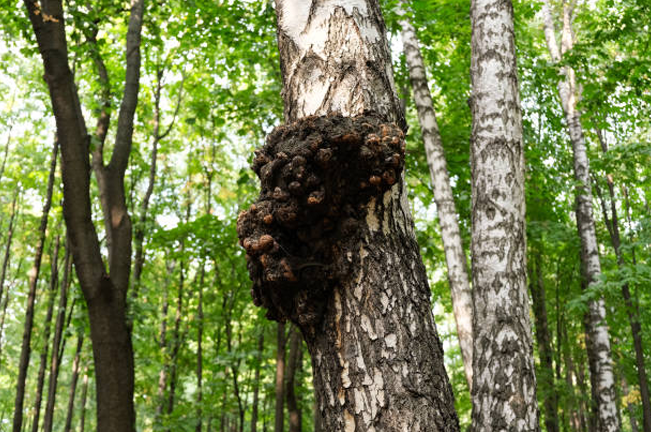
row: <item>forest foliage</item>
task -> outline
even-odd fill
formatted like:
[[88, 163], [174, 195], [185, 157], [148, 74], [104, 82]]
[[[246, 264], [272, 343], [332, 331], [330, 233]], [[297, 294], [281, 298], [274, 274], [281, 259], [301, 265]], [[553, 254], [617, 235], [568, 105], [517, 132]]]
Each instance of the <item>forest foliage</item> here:
[[[238, 213], [256, 199], [259, 184], [249, 167], [255, 147], [260, 147], [271, 129], [282, 122], [281, 78], [273, 1], [264, 0], [147, 2], [144, 17], [140, 90], [132, 152], [126, 174], [127, 203], [136, 231], [143, 232], [144, 264], [140, 281], [132, 281], [128, 310], [135, 354], [135, 401], [138, 430], [194, 430], [199, 421], [209, 430], [251, 430], [253, 404], [257, 404], [259, 429], [270, 430], [274, 422], [276, 350], [288, 351], [292, 325], [286, 324], [286, 344], [277, 347], [277, 323], [266, 320], [264, 311], [253, 306], [243, 249], [238, 244], [235, 224]], [[576, 430], [573, 413], [591, 411], [583, 316], [590, 298], [605, 297], [620, 410], [625, 430], [638, 430], [642, 422], [642, 406], [629, 315], [621, 287], [628, 285], [641, 327], [645, 365], [651, 366], [651, 139], [651, 5], [645, 0], [573, 0], [575, 45], [557, 65], [551, 61], [545, 44], [540, 2], [518, 0], [514, 2], [517, 51], [526, 154], [527, 261], [531, 290], [543, 289], [552, 350], [553, 371], [541, 365], [539, 345], [535, 345], [539, 406], [550, 393], [558, 396], [561, 430]], [[0, 0], [0, 412], [0, 431], [10, 430], [29, 280], [56, 131], [40, 58], [22, 1]], [[94, 374], [86, 305], [73, 271], [66, 306], [58, 310], [66, 257], [66, 231], [61, 208], [63, 196], [58, 165], [37, 292], [31, 355], [25, 403], [25, 422], [32, 427], [41, 354], [48, 345], [51, 356], [56, 316], [63, 312], [62, 356], [52, 430], [64, 430], [70, 395], [74, 396], [71, 422], [75, 430], [95, 430]], [[471, 215], [470, 166], [470, 0], [415, 0], [410, 18], [416, 27], [427, 69], [465, 245], [469, 251]], [[417, 116], [411, 95], [394, 0], [383, 1], [397, 86], [408, 120], [406, 179], [418, 240], [430, 282], [436, 322], [444, 344], [445, 361], [462, 427], [470, 423], [471, 401], [457, 341], [442, 243]], [[99, 95], [103, 90], [94, 59], [101, 56], [108, 70], [111, 107], [118, 107], [125, 74], [124, 42], [129, 14], [125, 1], [107, 0], [92, 2], [69, 0], [65, 6], [70, 61], [89, 129], [101, 110]], [[575, 198], [571, 148], [556, 87], [563, 66], [572, 66], [582, 89], [580, 107], [592, 171], [593, 203], [603, 275], [587, 290], [582, 286], [579, 239], [574, 216]], [[314, 430], [314, 396], [309, 352], [301, 344], [294, 384], [304, 430]], [[153, 154], [158, 168], [148, 206], [144, 206]], [[97, 185], [92, 181], [95, 223], [103, 241]], [[71, 391], [78, 340], [85, 340], [80, 352], [78, 390]], [[616, 250], [612, 241], [613, 223], [619, 224], [622, 245]], [[53, 303], [53, 318], [47, 321], [49, 301]], [[554, 13], [560, 13], [561, 2], [554, 2]], [[116, 120], [108, 132], [115, 134]]]

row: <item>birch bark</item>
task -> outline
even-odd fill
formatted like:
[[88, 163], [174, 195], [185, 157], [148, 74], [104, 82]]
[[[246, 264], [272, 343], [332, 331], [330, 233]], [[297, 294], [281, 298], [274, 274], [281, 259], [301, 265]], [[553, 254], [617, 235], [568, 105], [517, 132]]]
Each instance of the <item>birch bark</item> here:
[[[592, 203], [592, 195], [590, 179], [590, 170], [583, 130], [580, 120], [580, 113], [577, 108], [578, 94], [574, 69], [566, 65], [563, 69], [564, 78], [558, 84], [559, 95], [565, 116], [567, 131], [572, 144], [574, 161], [574, 174], [577, 185], [576, 196], [576, 213], [577, 225], [581, 243], [581, 255], [582, 273], [586, 287], [596, 282], [601, 272]], [[603, 296], [589, 301], [587, 314], [585, 320], [587, 349], [590, 369], [590, 378], [597, 410], [599, 432], [619, 431], [621, 426], [618, 416], [610, 339], [606, 322], [606, 311]], [[572, 48], [573, 40], [571, 25], [571, 5], [563, 2], [563, 25], [561, 51], [557, 43], [552, 13], [549, 0], [545, 0], [543, 4], [544, 33], [551, 59], [556, 63], [560, 61], [562, 54]]]
[[473, 118], [471, 144], [472, 190], [472, 267], [474, 311], [472, 418], [473, 431], [515, 430], [520, 431], [539, 431], [539, 425], [531, 328], [526, 280], [526, 253], [523, 138], [516, 61], [512, 2], [496, 0], [473, 0], [471, 4], [472, 40], [471, 69], [472, 92], [471, 109]]
[[[352, 204], [349, 213], [355, 215], [354, 234], [331, 245], [341, 253], [334, 258], [356, 263], [351, 270], [337, 279], [318, 300], [319, 316], [315, 319], [299, 312], [294, 317], [302, 331], [312, 357], [315, 388], [324, 431], [458, 431], [458, 422], [453, 405], [453, 396], [443, 364], [443, 353], [431, 312], [430, 292], [415, 236], [406, 196], [401, 179], [388, 177], [394, 186], [382, 195]], [[286, 120], [289, 124], [305, 118], [326, 120], [337, 114], [347, 118], [371, 112], [385, 124], [395, 123], [404, 128], [404, 118], [395, 90], [384, 22], [376, 0], [332, 1], [276, 0], [278, 31]], [[370, 177], [371, 185], [382, 179]]]
[[407, 2], [403, 0], [402, 5], [400, 25], [402, 29], [402, 37], [415, 104], [417, 109], [438, 216], [448, 272], [448, 277], [457, 329], [458, 337], [462, 355], [465, 375], [470, 390], [472, 388], [472, 318], [473, 314], [472, 297], [467, 269], [466, 258], [463, 247], [452, 189], [450, 183], [445, 155], [427, 79], [426, 72], [415, 29], [405, 14]]

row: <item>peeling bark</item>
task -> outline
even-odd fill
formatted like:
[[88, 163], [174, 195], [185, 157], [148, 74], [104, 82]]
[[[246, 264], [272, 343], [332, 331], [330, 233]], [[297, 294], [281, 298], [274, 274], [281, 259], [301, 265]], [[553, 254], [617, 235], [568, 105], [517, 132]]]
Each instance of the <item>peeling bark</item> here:
[[[464, 370], [469, 389], [472, 389], [472, 319], [473, 314], [472, 295], [470, 287], [465, 253], [463, 247], [453, 193], [450, 184], [446, 159], [433, 105], [432, 97], [428, 86], [425, 66], [414, 27], [404, 15], [405, 11], [400, 9], [403, 45], [422, 134], [438, 216], [448, 273], [448, 277], [458, 336], [464, 366]], [[406, 9], [407, 0], [402, 0], [402, 7]]]
[[[574, 161], [574, 174], [577, 185], [576, 196], [576, 214], [577, 226], [581, 243], [581, 255], [583, 286], [587, 287], [597, 282], [601, 270], [592, 204], [592, 195], [590, 179], [590, 170], [584, 134], [577, 105], [579, 94], [577, 89], [575, 73], [571, 66], [562, 67], [564, 78], [558, 84], [559, 95], [565, 115], [567, 131], [572, 144]], [[584, 319], [592, 388], [598, 415], [598, 432], [617, 432], [621, 427], [618, 417], [612, 356], [606, 318], [605, 302], [602, 296], [588, 301], [588, 311]], [[552, 13], [548, 0], [543, 3], [544, 33], [552, 61], [558, 63], [561, 59], [562, 54], [573, 48], [573, 38], [571, 24], [572, 5], [563, 2], [563, 25], [561, 51], [557, 44]]]
[[[278, 129], [274, 138], [280, 147], [288, 145], [315, 125], [324, 147], [316, 143], [313, 151], [325, 179], [324, 189], [295, 200], [298, 212], [309, 212], [308, 207], [320, 208], [322, 200], [338, 202], [341, 214], [320, 220], [321, 228], [292, 237], [289, 231], [287, 241], [298, 248], [313, 240], [322, 246], [320, 252], [329, 262], [280, 262], [279, 272], [257, 274], [258, 244], [246, 243], [254, 259], [251, 269], [260, 293], [268, 296], [265, 305], [277, 319], [291, 318], [301, 329], [312, 358], [315, 390], [324, 431], [458, 431], [458, 422], [453, 405], [453, 396], [444, 367], [442, 348], [431, 313], [430, 292], [415, 235], [401, 176], [401, 137], [392, 131], [397, 125], [404, 128], [404, 117], [395, 91], [385, 28], [378, 2], [373, 0], [337, 1], [325, 2], [294, 0], [277, 0], [279, 46], [280, 50], [286, 125]], [[371, 173], [359, 171], [367, 155], [372, 160], [395, 145], [398, 159], [387, 153], [386, 166], [371, 164]], [[337, 173], [342, 163], [363, 175], [354, 184], [338, 187], [350, 173]], [[323, 266], [331, 266], [335, 271], [329, 278], [309, 277], [324, 274]], [[271, 187], [275, 180], [262, 172], [263, 188]], [[387, 141], [373, 131], [376, 127], [387, 132]], [[284, 298], [277, 295], [284, 283], [288, 290]], [[298, 147], [310, 152], [310, 144], [303, 141]], [[301, 162], [298, 158], [293, 175], [299, 175]], [[291, 225], [291, 213], [279, 216]], [[297, 180], [296, 191], [300, 198], [302, 183]], [[387, 166], [396, 163], [392, 176]], [[283, 199], [282, 187], [277, 198]], [[268, 218], [274, 230], [274, 219]]]
[[471, 74], [472, 85], [471, 108], [473, 120], [471, 142], [472, 189], [472, 265], [474, 312], [472, 415], [473, 430], [477, 432], [498, 430], [539, 431], [539, 424], [531, 328], [526, 280], [526, 253], [523, 138], [515, 52], [513, 9], [510, 1], [490, 0], [473, 0], [471, 4], [472, 39]]

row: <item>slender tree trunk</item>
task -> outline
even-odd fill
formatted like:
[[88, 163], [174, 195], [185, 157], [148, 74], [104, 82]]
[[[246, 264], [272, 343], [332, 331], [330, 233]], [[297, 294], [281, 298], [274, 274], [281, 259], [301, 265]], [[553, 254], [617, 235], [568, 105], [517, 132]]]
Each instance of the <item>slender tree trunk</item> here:
[[79, 333], [77, 340], [77, 345], [73, 362], [72, 376], [70, 386], [69, 397], [64, 432], [70, 432], [72, 429], [72, 422], [74, 410], [74, 406], [76, 390], [79, 374], [81, 354], [84, 338], [83, 333]]
[[61, 350], [65, 327], [68, 292], [72, 277], [72, 263], [69, 240], [65, 247], [64, 270], [59, 299], [57, 315], [50, 359], [48, 386], [48, 397], [44, 417], [43, 432], [52, 432], [56, 396], [56, 392], [58, 377], [61, 355]]
[[88, 386], [88, 366], [86, 365], [84, 369], [83, 384], [82, 388], [81, 403], [80, 427], [80, 432], [84, 432], [85, 428], [85, 419], [87, 407], [86, 406], [87, 402]]
[[[444, 368], [442, 347], [432, 318], [429, 287], [417, 244], [401, 174], [404, 160], [404, 118], [394, 86], [385, 26], [377, 0], [327, 2], [276, 0], [286, 125], [277, 128], [257, 156], [254, 166], [262, 179], [262, 194], [257, 204], [239, 217], [238, 232], [249, 256], [249, 269], [254, 282], [254, 301], [267, 307], [270, 317], [282, 321], [289, 318], [301, 328], [313, 361], [314, 383], [325, 429], [329, 431], [458, 431], [451, 388]], [[262, 254], [261, 248], [271, 247], [270, 253]]]
[[[582, 274], [586, 287], [596, 282], [601, 272], [593, 212], [589, 162], [583, 130], [580, 120], [580, 113], [577, 109], [578, 94], [574, 72], [571, 67], [565, 66], [563, 70], [565, 77], [558, 85], [560, 99], [565, 115], [567, 130], [572, 143], [574, 160], [574, 174], [577, 185], [576, 198], [576, 216], [581, 245]], [[621, 426], [618, 420], [612, 357], [607, 325], [605, 320], [606, 312], [604, 298], [589, 299], [587, 314], [585, 320], [587, 350], [589, 358], [590, 376], [598, 417], [598, 432], [620, 431]], [[549, 0], [545, 0], [543, 7], [545, 36], [552, 61], [557, 63], [562, 59], [556, 40], [553, 18], [549, 4]], [[564, 53], [572, 48], [573, 40], [571, 25], [572, 17], [571, 5], [563, 2], [563, 15], [562, 49]]]
[[[631, 432], [639, 432], [639, 428], [637, 422], [635, 414], [635, 409], [633, 404], [627, 401], [626, 405], [629, 415], [630, 422], [631, 428]], [[621, 385], [622, 391], [622, 395], [625, 399], [629, 394], [629, 390], [628, 383], [622, 375]]]
[[471, 108], [473, 120], [471, 146], [472, 180], [472, 260], [474, 315], [473, 387], [472, 396], [473, 403], [472, 420], [474, 431], [490, 431], [510, 428], [520, 431], [539, 431], [539, 425], [529, 306], [526, 281], [526, 253], [524, 175], [524, 152], [522, 140], [522, 124], [515, 52], [513, 9], [510, 1], [484, 0], [473, 0], [471, 4], [472, 39], [471, 74], [472, 85]]
[[[651, 400], [644, 358], [642, 335], [639, 309], [637, 304], [633, 302], [631, 295], [629, 283], [627, 282], [622, 285], [622, 295], [624, 299], [628, 319], [631, 330], [636, 360], [637, 371], [643, 410], [643, 428], [644, 432], [651, 432]], [[621, 248], [621, 238], [618, 215], [617, 213], [614, 181], [612, 175], [608, 174], [606, 177], [610, 203], [610, 217], [608, 217], [608, 212], [605, 200], [599, 190], [598, 185], [596, 190], [600, 200], [604, 217], [610, 236], [611, 242], [617, 258], [618, 269], [622, 269], [626, 263]], [[608, 153], [608, 146], [601, 131], [597, 129], [597, 135], [604, 153]]]
[[258, 413], [259, 395], [260, 382], [261, 366], [262, 358], [264, 347], [264, 331], [261, 330], [258, 339], [258, 349], [256, 355], [256, 360], [255, 375], [253, 389], [253, 399], [251, 417], [251, 432], [257, 432]]
[[19, 192], [18, 187], [14, 192], [14, 196], [12, 202], [12, 207], [10, 219], [8, 227], [2, 266], [2, 270], [0, 272], [0, 305], [2, 305], [2, 316], [0, 319], [0, 371], [2, 364], [2, 339], [7, 308], [10, 295], [9, 290], [5, 293], [4, 290], [7, 270], [9, 266], [11, 255], [11, 246], [13, 239], [15, 218], [17, 213], [16, 208]]
[[[159, 421], [165, 405], [165, 397], [164, 393], [167, 385], [167, 378], [168, 368], [167, 357], [168, 353], [167, 346], [167, 320], [169, 305], [168, 296], [169, 284], [167, 282], [163, 292], [164, 298], [163, 297], [162, 314], [159, 341], [159, 348], [163, 357], [163, 364], [159, 373], [158, 387], [157, 392], [157, 399], [158, 403], [156, 411], [156, 420]], [[167, 270], [169, 275], [173, 273], [173, 266], [168, 266]]]
[[37, 381], [36, 399], [34, 405], [34, 416], [32, 424], [32, 432], [38, 432], [42, 398], [45, 376], [47, 366], [48, 354], [50, 343], [49, 339], [51, 323], [53, 315], [54, 303], [58, 286], [58, 256], [60, 243], [60, 239], [57, 235], [56, 243], [54, 247], [54, 251], [51, 256], [51, 264], [50, 287], [46, 317], [44, 325], [43, 346], [41, 353], [40, 363]]
[[[437, 211], [448, 271], [448, 278], [466, 379], [470, 390], [472, 386], [472, 323], [473, 307], [465, 254], [460, 233], [453, 193], [451, 188], [445, 155], [426, 75], [426, 70], [420, 49], [415, 29], [409, 20], [404, 14], [404, 10], [401, 13], [402, 40], [414, 97], [420, 123]], [[406, 0], [401, 0], [403, 10], [408, 8]]]
[[[8, 160], [9, 148], [12, 137], [11, 132], [12, 134], [13, 124], [9, 129], [7, 139], [5, 143], [4, 150], [4, 154], [2, 159], [2, 163], [0, 165], [0, 180], [1, 180], [4, 174], [7, 158]], [[9, 106], [13, 106], [13, 99]]]
[[181, 105], [183, 92], [181, 87], [173, 118], [167, 128], [163, 132], [161, 128], [161, 112], [160, 108], [163, 76], [165, 71], [157, 63], [156, 70], [156, 84], [154, 92], [153, 142], [150, 157], [150, 167], [146, 192], [141, 202], [139, 219], [136, 225], [134, 235], [135, 254], [134, 259], [133, 282], [134, 284], [133, 297], [137, 297], [137, 288], [138, 290], [144, 263], [144, 248], [143, 250], [145, 232], [148, 216], [148, 211], [151, 198], [154, 189], [157, 170], [157, 158], [160, 141], [164, 139], [171, 131], [173, 127]]
[[25, 387], [31, 351], [31, 342], [34, 312], [36, 297], [36, 292], [47, 228], [52, 199], [57, 161], [58, 151], [58, 139], [55, 138], [51, 153], [50, 162], [50, 168], [44, 204], [40, 222], [39, 231], [33, 266], [29, 274], [29, 286], [24, 325], [24, 329], [21, 350], [19, 365], [19, 373], [17, 382], [14, 409], [13, 428], [13, 432], [21, 432], [23, 424], [23, 408], [25, 392]]
[[97, 432], [133, 432], [135, 427], [135, 413], [133, 403], [134, 369], [131, 337], [126, 318], [126, 300], [131, 264], [131, 223], [125, 202], [124, 177], [132, 145], [134, 118], [138, 97], [140, 73], [140, 47], [144, 5], [144, 0], [132, 0], [127, 33], [125, 82], [122, 102], [119, 110], [115, 143], [110, 162], [105, 167], [102, 159], [93, 162], [98, 183], [105, 224], [108, 254], [108, 273], [102, 257], [99, 240], [92, 219], [90, 192], [89, 138], [72, 72], [69, 65], [62, 0], [52, 0], [40, 3], [34, 0], [24, 0], [43, 62], [62, 153], [63, 209], [77, 275], [88, 307], [97, 389]]
[[[171, 361], [170, 366], [169, 389], [167, 400], [166, 414], [171, 415], [174, 409], [179, 357], [179, 353], [181, 348], [181, 322], [183, 314], [183, 304], [185, 277], [185, 264], [182, 257], [181, 259], [180, 268], [180, 275], [177, 300], [177, 305], [172, 338]], [[182, 245], [181, 252], [183, 253], [184, 248]]]
[[203, 420], [202, 402], [203, 368], [203, 355], [202, 351], [203, 333], [203, 322], [204, 318], [203, 311], [203, 290], [205, 279], [205, 261], [202, 264], [199, 287], [199, 294], [197, 310], [197, 367], [196, 371], [197, 377], [197, 424], [195, 430], [197, 432], [201, 432]]
[[289, 358], [286, 374], [287, 375], [285, 392], [286, 394], [287, 408], [289, 419], [289, 432], [301, 432], [302, 428], [302, 419], [300, 407], [298, 405], [296, 393], [295, 389], [296, 383], [295, 377], [301, 361], [301, 351], [302, 337], [298, 328], [292, 327], [290, 334], [290, 338], [289, 345], [290, 345]]
[[279, 322], [277, 326], [277, 340], [276, 363], [275, 388], [275, 399], [274, 432], [284, 432], [284, 398], [285, 357], [286, 348], [285, 339], [285, 323]]
[[14, 192], [12, 203], [12, 207], [10, 219], [9, 224], [7, 230], [7, 237], [4, 252], [2, 265], [2, 269], [0, 273], [0, 300], [2, 299], [4, 292], [4, 288], [6, 277], [6, 273], [9, 266], [10, 259], [11, 255], [11, 247], [13, 239], [15, 219], [17, 213], [16, 209], [19, 192], [18, 187]]
[[533, 308], [535, 323], [535, 335], [537, 340], [541, 366], [540, 380], [539, 381], [541, 391], [544, 395], [543, 403], [545, 418], [545, 425], [547, 432], [559, 432], [558, 407], [558, 395], [555, 388], [554, 381], [553, 352], [547, 318], [546, 300], [546, 296], [542, 270], [542, 264], [540, 254], [542, 252], [535, 250], [533, 262], [530, 265], [530, 289], [533, 302]]

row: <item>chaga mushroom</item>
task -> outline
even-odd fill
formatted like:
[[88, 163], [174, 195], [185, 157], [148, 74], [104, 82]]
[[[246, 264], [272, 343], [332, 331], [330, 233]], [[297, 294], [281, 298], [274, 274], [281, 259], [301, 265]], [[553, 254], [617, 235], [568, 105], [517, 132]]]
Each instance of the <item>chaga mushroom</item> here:
[[289, 319], [301, 325], [315, 325], [320, 321], [328, 293], [341, 277], [351, 270], [354, 263], [345, 257], [346, 244], [354, 239], [366, 206], [370, 200], [381, 196], [397, 182], [404, 166], [404, 133], [397, 125], [383, 123], [379, 117], [370, 113], [353, 118], [337, 115], [308, 117], [292, 124], [279, 126], [268, 135], [266, 144], [255, 152], [252, 168], [261, 180], [260, 198], [248, 210], [240, 213], [237, 226], [238, 236], [247, 256], [247, 265], [253, 284], [252, 293], [255, 303], [268, 309], [268, 318], [283, 321]]

